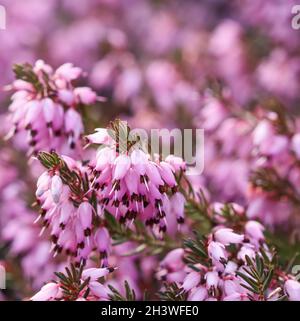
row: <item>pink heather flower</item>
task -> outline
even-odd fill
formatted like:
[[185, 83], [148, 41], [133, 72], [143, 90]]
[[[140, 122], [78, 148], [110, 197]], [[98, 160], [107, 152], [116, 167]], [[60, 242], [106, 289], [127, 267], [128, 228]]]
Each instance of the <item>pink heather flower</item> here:
[[174, 187], [176, 184], [175, 178], [174, 176], [174, 172], [173, 172], [171, 167], [168, 163], [164, 162], [160, 162], [160, 173], [162, 177], [162, 178], [170, 187]]
[[209, 290], [211, 287], [216, 288], [217, 288], [219, 280], [218, 272], [214, 271], [209, 271], [211, 272], [207, 272], [205, 276], [206, 284], [207, 289]]
[[113, 178], [114, 180], [118, 180], [123, 179], [129, 170], [131, 166], [131, 160], [129, 156], [125, 155], [118, 155], [114, 162]]
[[201, 277], [201, 276], [198, 272], [194, 271], [190, 273], [189, 273], [184, 280], [183, 285], [182, 283], [182, 288], [186, 291], [188, 291], [195, 287], [199, 284]]
[[14, 81], [14, 88], [19, 91], [32, 91], [33, 93], [34, 89], [34, 86], [32, 84], [20, 79], [18, 79]]
[[[97, 196], [102, 206], [101, 212], [105, 209], [116, 217], [120, 222], [125, 223], [130, 226], [132, 221], [137, 217], [147, 225], [153, 227], [155, 231], [159, 233], [167, 230], [166, 215], [170, 219], [181, 224], [184, 220], [184, 199], [182, 195], [176, 191], [177, 186], [174, 168], [167, 161], [152, 160], [149, 155], [140, 149], [133, 147], [127, 152], [118, 152], [116, 143], [109, 138], [107, 133], [103, 130], [98, 129], [97, 133], [88, 136], [87, 139], [91, 142], [96, 142], [104, 145], [98, 151], [96, 157], [96, 161], [93, 167], [93, 171], [95, 178], [93, 181], [93, 186], [97, 191]], [[169, 197], [167, 193], [174, 195]]]
[[61, 178], [57, 175], [54, 175], [51, 180], [51, 192], [52, 198], [55, 203], [58, 203], [60, 199], [62, 193], [63, 185]]
[[82, 274], [82, 279], [84, 280], [88, 278], [90, 278], [91, 281], [95, 281], [102, 277], [104, 277], [106, 276], [114, 270], [115, 269], [107, 268], [88, 268], [90, 269], [85, 269]]
[[245, 289], [238, 285], [234, 285], [232, 290], [228, 290], [228, 282], [233, 282], [230, 284], [237, 284], [233, 281], [229, 280], [230, 281], [225, 281], [225, 286], [226, 290], [225, 291], [230, 294], [227, 294], [223, 299], [223, 301], [249, 301], [249, 298]]
[[[216, 26], [210, 38], [209, 45], [209, 52], [212, 53], [216, 60], [216, 65], [218, 72], [222, 79], [225, 79], [227, 84], [230, 86], [230, 92], [239, 103], [245, 103], [249, 98], [252, 88], [251, 80], [248, 74], [247, 68], [248, 62], [248, 52], [243, 40], [244, 34], [244, 30], [239, 23], [231, 19], [225, 19]], [[229, 68], [232, 64], [233, 68]]]
[[100, 299], [104, 300], [108, 299], [109, 290], [106, 286], [101, 284], [102, 283], [96, 282], [90, 282], [89, 287], [90, 290], [92, 295], [97, 298], [102, 298]]
[[[284, 98], [292, 98], [297, 96], [297, 86], [299, 85], [299, 81], [297, 76], [299, 71], [299, 60], [298, 56], [293, 57], [289, 57], [286, 51], [280, 48], [275, 48], [277, 49], [272, 50], [269, 56], [261, 62], [257, 69], [257, 74], [258, 80], [262, 87], [271, 92]], [[276, 82], [276, 78], [280, 77], [282, 81], [280, 83]]]
[[[96, 231], [93, 227], [93, 217], [96, 217], [96, 211], [88, 200], [93, 190], [86, 193], [78, 194], [64, 181], [64, 183], [61, 178], [61, 174], [58, 168], [54, 170], [52, 169], [42, 174], [38, 181], [36, 196], [41, 208], [40, 215], [36, 222], [42, 217], [43, 225], [42, 234], [45, 228], [49, 228], [53, 245], [52, 250], [55, 254], [60, 253], [64, 250], [66, 254], [74, 257], [77, 262], [85, 261], [93, 250], [97, 250], [104, 265], [108, 264], [107, 257], [110, 252], [110, 238], [106, 229], [100, 226]], [[77, 163], [70, 158], [63, 157], [63, 159], [79, 177], [88, 177], [90, 169]]]
[[219, 262], [227, 259], [227, 254], [225, 250], [225, 246], [222, 243], [211, 241], [208, 246], [208, 253], [212, 260]]
[[240, 296], [240, 294], [243, 289], [238, 281], [238, 279], [236, 278], [232, 278], [234, 279], [225, 280], [223, 285], [224, 289], [224, 293], [225, 297], [232, 295], [235, 295]]
[[201, 286], [199, 287], [193, 291], [191, 293], [188, 298], [188, 301], [204, 301], [207, 297], [208, 296], [207, 289], [205, 287]]
[[256, 221], [248, 221], [245, 226], [245, 234], [251, 238], [257, 240], [257, 241], [264, 240], [264, 236], [263, 232], [265, 229], [263, 225]]
[[242, 246], [237, 255], [238, 259], [243, 260], [245, 263], [246, 261], [246, 256], [250, 257], [250, 258], [254, 259], [256, 254], [255, 247], [251, 244], [244, 244], [246, 245]]
[[220, 228], [214, 233], [214, 237], [216, 241], [224, 245], [234, 244], [238, 244], [242, 242], [245, 236], [234, 233], [232, 229], [228, 228]]
[[75, 98], [74, 94], [71, 90], [65, 89], [62, 89], [58, 90], [58, 97], [64, 104], [71, 105], [75, 102]]
[[65, 227], [69, 220], [73, 214], [74, 210], [74, 207], [72, 203], [70, 202], [64, 202], [61, 207], [60, 212], [59, 224], [61, 227]]
[[228, 261], [224, 271], [225, 274], [234, 274], [236, 271], [238, 266], [235, 262], [231, 261]]
[[65, 114], [65, 130], [69, 137], [68, 142], [70, 147], [73, 148], [76, 146], [76, 142], [78, 141], [80, 137], [83, 132], [83, 125], [82, 121], [81, 116], [78, 112], [73, 109], [69, 109]]
[[[23, 212], [24, 218], [10, 218], [10, 220], [3, 229], [2, 234], [2, 240], [11, 242], [10, 249], [11, 253], [16, 254], [25, 253], [31, 250], [34, 246], [36, 239], [33, 235], [36, 230], [30, 224], [30, 217], [23, 208]], [[22, 209], [18, 206], [18, 211]]]
[[238, 215], [243, 215], [245, 212], [245, 208], [239, 204], [235, 203], [230, 203], [230, 204], [234, 210]]
[[82, 104], [87, 105], [93, 104], [98, 98], [95, 92], [88, 87], [78, 87], [74, 89], [74, 94]]
[[214, 202], [211, 207], [214, 214], [216, 214], [220, 216], [222, 216], [222, 211], [224, 207], [224, 204], [219, 202]]
[[284, 289], [290, 301], [300, 301], [300, 283], [294, 280], [287, 280], [284, 285]]
[[178, 267], [179, 266], [183, 266], [183, 260], [184, 250], [181, 248], [173, 250], [167, 254], [165, 258], [161, 261], [161, 266], [165, 267], [172, 270], [176, 270]]
[[58, 79], [70, 82], [71, 81], [76, 79], [81, 75], [82, 71], [80, 68], [76, 67], [71, 63], [65, 63], [56, 70], [56, 75], [57, 79]]
[[62, 291], [58, 283], [54, 283], [52, 282], [43, 286], [40, 291], [33, 296], [31, 298], [32, 301], [49, 301], [56, 300], [62, 298]]
[[271, 123], [266, 120], [262, 120], [256, 127], [252, 134], [253, 136], [253, 141], [254, 145], [260, 145], [265, 141], [270, 141], [272, 138], [274, 134], [274, 130], [271, 124]]
[[105, 128], [96, 128], [95, 131], [97, 131], [93, 134], [87, 135], [86, 138], [89, 144], [98, 144], [109, 145], [113, 144], [113, 138], [107, 133], [107, 129]]
[[171, 165], [174, 172], [180, 172], [178, 171], [183, 170], [183, 172], [186, 168], [186, 164], [182, 158], [181, 157], [177, 157], [173, 155], [168, 155], [165, 160], [165, 161]]
[[50, 98], [46, 98], [42, 100], [42, 103], [43, 115], [45, 119], [47, 126], [49, 126], [49, 127], [53, 124], [54, 116], [55, 118], [56, 107], [54, 102]]
[[[225, 119], [228, 113], [226, 110], [226, 108], [223, 103], [216, 99], [212, 97], [209, 97], [206, 102], [203, 108], [201, 115], [201, 124], [203, 124], [204, 128], [208, 130], [208, 131], [216, 129], [219, 124]], [[214, 115], [214, 117], [211, 116]]]
[[84, 229], [84, 232], [86, 236], [89, 236], [91, 232], [92, 222], [92, 218], [94, 210], [92, 206], [89, 202], [85, 201], [80, 204], [78, 210], [78, 214], [82, 228]]
[[94, 236], [95, 242], [95, 244], [102, 258], [106, 258], [111, 248], [111, 238], [108, 231], [105, 227], [99, 227], [95, 233], [95, 238]]
[[156, 275], [158, 279], [162, 280], [166, 280], [169, 282], [175, 282], [182, 283], [186, 276], [186, 272], [184, 270], [185, 265], [184, 264], [183, 260], [184, 250], [180, 248], [170, 251], [166, 256], [160, 263], [160, 269], [157, 273]]
[[258, 147], [260, 153], [266, 155], [277, 155], [287, 150], [289, 142], [287, 137], [283, 135], [277, 135], [274, 128], [269, 120], [263, 119], [265, 120], [260, 121], [252, 133], [253, 137], [253, 144]]
[[51, 74], [53, 71], [52, 67], [44, 62], [43, 60], [37, 60], [34, 66], [33, 65], [33, 70], [36, 74], [40, 74], [41, 72], [45, 72], [47, 74]]
[[64, 64], [55, 71], [49, 66], [39, 59], [33, 67], [26, 67], [31, 70], [25, 72], [33, 72], [38, 80], [38, 84], [32, 84], [23, 80], [17, 79], [11, 86], [15, 92], [12, 96], [12, 102], [9, 107], [9, 113], [8, 118], [11, 128], [6, 138], [9, 138], [17, 134], [23, 136], [29, 146], [28, 154], [36, 153], [41, 150], [55, 150], [61, 153], [72, 155], [78, 155], [81, 151], [81, 145], [80, 141], [83, 130], [82, 119], [80, 113], [80, 108], [82, 104], [94, 104], [98, 99], [95, 93], [89, 87], [74, 87], [72, 82], [80, 77], [82, 72], [80, 68], [75, 67], [71, 64]]
[[36, 195], [38, 197], [42, 196], [49, 188], [50, 182], [51, 182], [51, 178], [48, 172], [44, 172], [39, 178], [37, 182], [37, 186]]
[[182, 194], [178, 192], [173, 195], [170, 200], [172, 209], [173, 209], [173, 213], [176, 214], [177, 222], [181, 224], [182, 223], [184, 222], [184, 209], [186, 200]]

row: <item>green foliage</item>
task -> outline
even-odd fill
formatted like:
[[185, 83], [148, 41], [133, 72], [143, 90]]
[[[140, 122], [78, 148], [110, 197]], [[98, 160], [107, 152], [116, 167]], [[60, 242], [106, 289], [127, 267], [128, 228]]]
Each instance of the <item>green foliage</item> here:
[[188, 239], [184, 241], [185, 255], [184, 259], [187, 264], [192, 268], [198, 270], [193, 266], [196, 264], [200, 263], [206, 266], [210, 266], [210, 260], [207, 252], [207, 248], [206, 244], [207, 242], [206, 238], [202, 236], [199, 232], [194, 231], [195, 239]]
[[82, 265], [78, 268], [75, 267], [75, 265], [71, 264], [70, 269], [67, 267], [65, 268], [66, 272], [65, 274], [61, 272], [55, 272], [55, 275], [59, 278], [60, 284], [60, 286], [63, 292], [63, 296], [64, 300], [68, 301], [72, 301], [76, 300], [81, 292], [84, 291], [83, 297], [85, 298], [89, 295], [89, 290], [87, 286], [89, 284], [90, 278], [88, 278], [83, 282], [82, 283], [81, 278], [83, 270], [83, 265]]
[[290, 273], [293, 265], [300, 265], [300, 241], [297, 232], [286, 235], [286, 233], [278, 231], [274, 232], [266, 231], [265, 233], [267, 241], [275, 247], [278, 254], [278, 260], [280, 265], [285, 267], [286, 272]]
[[160, 300], [165, 301], [187, 301], [187, 293], [181, 290], [183, 289], [179, 287], [178, 286], [175, 282], [173, 283], [164, 283], [164, 290], [160, 291], [158, 294]]
[[[241, 283], [241, 287], [242, 286], [250, 291], [255, 294], [257, 294], [260, 301], [266, 301], [268, 298], [266, 292], [271, 282], [274, 275], [274, 271], [276, 266], [276, 261], [274, 253], [270, 259], [265, 251], [265, 250], [261, 248], [260, 253], [256, 254], [255, 260], [250, 258], [250, 257], [246, 255], [247, 266], [243, 268], [244, 272], [237, 271], [236, 274], [244, 280], [247, 284]], [[248, 294], [250, 300], [254, 300], [254, 296], [252, 294]]]
[[250, 180], [255, 187], [258, 187], [265, 191], [270, 193], [273, 197], [280, 198], [285, 197], [293, 202], [298, 205], [300, 205], [300, 196], [288, 180], [280, 176], [274, 168], [260, 168], [251, 174]]
[[131, 289], [128, 282], [126, 280], [124, 283], [125, 292], [125, 296], [124, 296], [115, 288], [111, 285], [108, 285], [109, 289], [111, 290], [112, 294], [109, 295], [110, 300], [113, 301], [136, 301], [136, 295], [134, 289]]
[[46, 167], [48, 170], [63, 167], [67, 167], [67, 166], [64, 161], [60, 158], [58, 154], [54, 152], [49, 153], [47, 152], [40, 152], [37, 157], [38, 159], [44, 167]]
[[197, 192], [195, 192], [191, 184], [185, 175], [181, 172], [177, 179], [180, 191], [184, 196], [186, 200], [185, 209], [185, 213], [187, 217], [191, 219], [191, 223], [193, 224], [193, 227], [205, 234], [209, 232], [213, 223], [213, 219], [209, 211], [209, 204], [205, 197], [204, 193], [201, 189]]
[[41, 92], [43, 89], [43, 85], [40, 81], [37, 75], [34, 73], [32, 65], [28, 63], [23, 63], [25, 64], [16, 64], [13, 66], [13, 70], [15, 74], [15, 77], [18, 79], [31, 83], [37, 91], [37, 92]]

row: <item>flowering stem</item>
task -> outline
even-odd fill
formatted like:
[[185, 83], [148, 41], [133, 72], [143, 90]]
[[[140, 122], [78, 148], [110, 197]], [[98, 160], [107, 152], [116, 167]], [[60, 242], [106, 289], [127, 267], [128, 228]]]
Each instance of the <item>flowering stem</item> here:
[[[198, 217], [198, 213], [203, 218], [209, 223], [214, 223], [213, 217], [209, 214], [208, 209], [208, 204], [205, 198], [204, 194], [200, 189], [200, 192], [196, 194], [195, 193], [193, 189], [191, 184], [185, 175], [181, 174], [179, 180], [180, 178], [180, 191], [184, 196], [186, 200], [186, 213], [191, 215], [194, 219], [195, 213]], [[187, 186], [187, 188], [186, 189], [183, 185], [185, 182]]]

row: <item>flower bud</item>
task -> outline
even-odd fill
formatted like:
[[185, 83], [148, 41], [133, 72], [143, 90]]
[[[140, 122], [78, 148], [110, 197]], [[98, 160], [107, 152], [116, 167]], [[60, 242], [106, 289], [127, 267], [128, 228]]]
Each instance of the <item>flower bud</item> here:
[[163, 179], [168, 185], [172, 187], [176, 185], [176, 181], [170, 165], [169, 164], [165, 162], [161, 162], [160, 165], [160, 172]]
[[60, 298], [62, 297], [62, 293], [58, 283], [51, 282], [43, 286], [39, 292], [37, 293], [32, 297], [31, 298], [32, 301], [48, 301]]
[[49, 172], [44, 172], [38, 179], [37, 184], [36, 197], [41, 197], [49, 188], [50, 183], [51, 179], [49, 174], [47, 173]]
[[214, 260], [218, 262], [220, 262], [221, 259], [227, 259], [227, 254], [225, 250], [225, 246], [221, 243], [212, 241], [212, 242], [209, 243], [208, 248], [208, 253], [210, 257]]
[[80, 102], [86, 105], [89, 105], [95, 103], [97, 99], [97, 96], [95, 92], [88, 87], [78, 87], [74, 89], [74, 94], [79, 98]]
[[92, 281], [96, 281], [100, 278], [105, 276], [112, 272], [115, 269], [111, 268], [106, 268], [107, 267], [103, 268], [90, 268], [83, 271], [82, 275], [82, 279], [84, 280], [90, 277], [91, 282]]
[[259, 241], [264, 239], [264, 235], [263, 233], [264, 229], [265, 229], [263, 225], [256, 221], [248, 221], [245, 226], [245, 231], [247, 235], [254, 239]]
[[111, 243], [111, 241], [109, 233], [107, 229], [103, 227], [100, 227], [95, 234], [95, 237], [94, 237], [97, 248], [100, 253], [108, 253], [110, 249]]
[[115, 180], [119, 180], [123, 178], [127, 173], [128, 172], [131, 165], [131, 161], [129, 156], [125, 155], [119, 155], [115, 160], [114, 164], [115, 166], [113, 175], [113, 179]]
[[80, 221], [81, 224], [85, 232], [90, 230], [92, 226], [93, 208], [91, 204], [89, 202], [85, 201], [86, 202], [81, 203], [78, 209], [78, 213]]
[[300, 301], [300, 283], [294, 280], [287, 280], [284, 285], [284, 289], [290, 301]]
[[55, 105], [52, 99], [48, 98], [46, 98], [42, 100], [42, 104], [43, 114], [45, 120], [47, 124], [52, 124], [53, 119], [56, 111]]
[[56, 204], [59, 203], [60, 198], [63, 190], [63, 183], [61, 179], [58, 175], [54, 175], [52, 178], [51, 183], [51, 193], [53, 200]]
[[223, 245], [236, 244], [242, 243], [243, 239], [244, 239], [244, 235], [241, 235], [234, 233], [232, 229], [228, 228], [220, 228], [214, 233], [214, 237], [216, 241], [222, 243]]
[[195, 287], [199, 284], [201, 277], [200, 273], [195, 271], [194, 271], [190, 273], [189, 273], [184, 280], [182, 287], [185, 291], [188, 291]]
[[206, 288], [202, 286], [199, 287], [189, 295], [188, 300], [191, 301], [204, 301], [207, 297], [208, 294]]

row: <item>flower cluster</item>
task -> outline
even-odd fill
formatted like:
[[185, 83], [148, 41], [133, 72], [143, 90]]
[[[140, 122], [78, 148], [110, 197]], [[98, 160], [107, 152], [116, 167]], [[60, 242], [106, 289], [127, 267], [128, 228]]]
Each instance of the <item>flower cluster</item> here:
[[109, 298], [110, 291], [108, 287], [100, 282], [100, 280], [107, 277], [109, 273], [113, 272], [115, 268], [93, 268], [83, 269], [82, 265], [78, 270], [72, 265], [70, 269], [66, 267], [66, 274], [62, 273], [56, 273], [59, 280], [56, 282], [50, 282], [44, 285], [30, 300], [35, 301], [99, 301], [108, 300]]
[[[203, 187], [210, 183], [212, 195], [215, 195], [215, 200], [222, 200], [229, 201], [233, 199], [241, 204], [249, 206], [247, 213], [250, 219], [259, 219], [269, 226], [275, 226], [288, 221], [295, 213], [294, 209], [299, 203], [299, 188], [297, 178], [299, 174], [298, 162], [299, 158], [299, 125], [298, 120], [285, 113], [282, 106], [278, 102], [272, 101], [265, 102], [266, 109], [261, 106], [255, 106], [251, 114], [243, 112], [234, 112], [229, 108], [233, 104], [232, 100], [227, 101], [223, 98], [218, 98], [207, 96], [204, 106], [196, 121], [197, 126], [202, 126], [206, 129], [208, 140], [206, 147], [206, 169], [204, 175], [199, 179]], [[226, 183], [227, 189], [221, 188]]]
[[[60, 157], [54, 153], [42, 153], [38, 156], [42, 163], [48, 170], [41, 175], [38, 180], [36, 193], [37, 201], [40, 206], [40, 215], [36, 221], [41, 218], [43, 222], [43, 230], [50, 226], [51, 239], [53, 243], [53, 250], [55, 254], [65, 251], [67, 255], [73, 256], [79, 262], [88, 258], [93, 249], [97, 249], [105, 264], [110, 247], [110, 238], [107, 229], [99, 224], [99, 214], [97, 211], [97, 206], [93, 205], [93, 199], [95, 195], [89, 186], [88, 171], [88, 167], [80, 165], [79, 163], [69, 157]], [[94, 228], [95, 224], [98, 227], [96, 232]]]
[[81, 150], [80, 139], [83, 133], [83, 124], [80, 109], [85, 105], [94, 104], [98, 99], [96, 93], [92, 91], [89, 87], [74, 87], [73, 82], [77, 80], [82, 74], [82, 70], [70, 63], [66, 63], [55, 70], [41, 60], [38, 60], [33, 67], [29, 64], [15, 65], [14, 70], [17, 79], [8, 88], [15, 91], [12, 97], [12, 102], [9, 107], [9, 112], [8, 120], [11, 125], [7, 138], [17, 134], [22, 136], [29, 146], [28, 153], [34, 154], [41, 150], [56, 150], [65, 154], [78, 154]]
[[[173, 295], [183, 296], [184, 299], [195, 301], [243, 301], [247, 300], [261, 301], [278, 300], [286, 296], [291, 300], [299, 299], [299, 290], [300, 284], [278, 268], [271, 249], [266, 245], [264, 234], [264, 228], [258, 221], [249, 221], [244, 217], [235, 212], [236, 216], [240, 215], [239, 219], [234, 223], [235, 229], [221, 224], [214, 227], [211, 233], [204, 237], [196, 232], [196, 238], [186, 240], [185, 247], [176, 249], [167, 254], [160, 264], [160, 269], [157, 273], [157, 277], [166, 283], [162, 292], [170, 298], [173, 289]], [[222, 219], [235, 209], [227, 205], [222, 207], [218, 204], [218, 209], [214, 208], [214, 215], [217, 220]]]
[[[101, 129], [94, 134], [87, 136], [89, 143], [101, 144], [101, 148], [97, 151], [95, 162], [91, 165], [94, 177], [93, 186], [97, 192], [97, 196], [100, 201], [101, 207], [112, 214], [122, 223], [131, 222], [137, 218], [150, 227], [156, 226], [159, 232], [166, 232], [167, 228], [167, 222], [176, 219], [178, 224], [184, 223], [184, 198], [182, 194], [178, 192], [178, 185], [175, 174], [185, 170], [185, 164], [181, 158], [171, 155], [161, 162], [157, 156], [152, 160], [150, 155], [134, 145], [130, 147], [127, 143], [127, 130], [123, 122], [117, 122], [113, 125], [116, 141], [112, 138], [107, 130]], [[123, 140], [120, 133], [124, 133], [126, 148], [121, 145]]]

